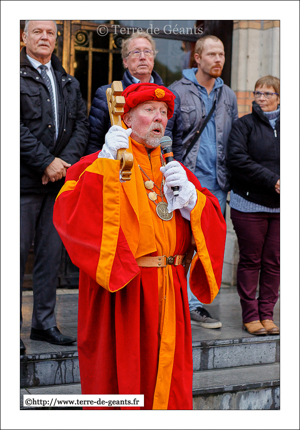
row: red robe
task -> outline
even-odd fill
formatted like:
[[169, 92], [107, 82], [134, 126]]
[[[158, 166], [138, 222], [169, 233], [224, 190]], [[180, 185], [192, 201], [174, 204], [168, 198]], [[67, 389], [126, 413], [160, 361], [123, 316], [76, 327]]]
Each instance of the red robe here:
[[190, 222], [182, 217], [179, 210], [175, 211], [172, 221], [163, 221], [157, 216], [155, 204], [148, 199], [144, 183], [147, 179], [139, 169], [139, 165], [159, 187], [162, 181], [160, 147], [154, 149], [149, 158], [144, 146], [132, 141], [129, 149], [134, 155], [133, 173], [129, 182], [119, 183], [119, 161], [98, 158], [98, 153], [85, 157], [69, 169], [64, 186], [59, 193], [54, 209], [54, 223], [74, 264], [80, 268], [78, 319], [78, 348], [82, 394], [144, 394], [144, 409], [193, 409], [192, 384], [193, 370], [191, 329], [185, 269], [182, 265], [163, 268], [146, 268], [137, 266], [136, 259], [142, 256], [181, 255], [186, 253], [190, 245], [192, 231], [198, 251], [192, 261], [190, 273], [190, 287], [202, 303], [211, 303], [219, 291], [221, 283], [226, 227], [217, 199], [207, 190], [202, 187], [194, 175], [186, 168], [189, 180], [197, 187], [197, 203], [191, 214]]

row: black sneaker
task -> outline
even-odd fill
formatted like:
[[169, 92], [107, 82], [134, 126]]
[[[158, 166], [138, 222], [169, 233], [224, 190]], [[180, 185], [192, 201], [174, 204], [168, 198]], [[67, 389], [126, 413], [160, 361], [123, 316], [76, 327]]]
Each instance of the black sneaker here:
[[218, 328], [222, 327], [222, 322], [216, 319], [212, 318], [208, 311], [202, 307], [199, 307], [194, 310], [190, 312], [191, 322], [192, 325], [197, 325], [206, 328], [212, 328], [210, 329]]

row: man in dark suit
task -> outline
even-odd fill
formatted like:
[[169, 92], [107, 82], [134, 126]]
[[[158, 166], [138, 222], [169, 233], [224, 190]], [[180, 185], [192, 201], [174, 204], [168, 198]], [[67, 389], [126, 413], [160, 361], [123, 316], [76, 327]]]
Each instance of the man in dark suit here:
[[[20, 87], [20, 171], [21, 207], [20, 214], [21, 228], [20, 249], [21, 300], [22, 304], [22, 286], [26, 263], [30, 247], [34, 239], [33, 305], [32, 325], [30, 339], [44, 341], [59, 345], [72, 344], [76, 339], [63, 335], [57, 327], [55, 318], [56, 290], [58, 273], [61, 259], [62, 243], [52, 223], [54, 201], [63, 184], [67, 169], [81, 158], [88, 142], [89, 128], [85, 105], [82, 98], [78, 81], [66, 73], [59, 60], [53, 53], [55, 46], [57, 30], [55, 21], [26, 21], [23, 36], [25, 47], [21, 50]], [[21, 354], [25, 352], [25, 346], [21, 339]]]

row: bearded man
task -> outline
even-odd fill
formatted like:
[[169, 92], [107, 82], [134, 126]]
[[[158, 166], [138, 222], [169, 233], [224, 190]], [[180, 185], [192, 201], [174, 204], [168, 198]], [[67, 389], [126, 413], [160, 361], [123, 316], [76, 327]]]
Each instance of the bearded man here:
[[[122, 127], [112, 126], [106, 135], [102, 151], [87, 156], [68, 170], [66, 181], [57, 198], [54, 213], [54, 223], [74, 264], [80, 268], [78, 323], [78, 349], [82, 394], [102, 394], [144, 395], [144, 409], [192, 409], [192, 381], [193, 371], [191, 330], [187, 294], [185, 256], [189, 250], [193, 233], [197, 250], [191, 265], [191, 282], [198, 297], [210, 304], [220, 289], [226, 229], [217, 199], [208, 191], [202, 188], [195, 176], [176, 161], [166, 164], [161, 152], [160, 141], [164, 134], [167, 122], [174, 112], [174, 94], [166, 88], [152, 83], [139, 83], [127, 87], [124, 92], [125, 103]], [[120, 162], [115, 159], [119, 148], [128, 148], [134, 157], [131, 179], [125, 182], [120, 179]], [[172, 189], [179, 186], [179, 194], [175, 198]]]
[[[200, 181], [201, 185], [207, 189], [218, 198], [223, 215], [225, 216], [226, 200], [230, 186], [228, 169], [226, 159], [227, 143], [233, 122], [238, 119], [236, 94], [222, 81], [221, 76], [225, 61], [224, 45], [220, 39], [211, 35], [202, 37], [196, 42], [194, 57], [198, 67], [184, 70], [182, 79], [170, 85], [170, 89], [179, 95], [181, 106], [181, 119], [173, 117], [172, 122], [181, 121], [184, 129], [181, 137], [183, 144], [182, 158], [184, 165], [190, 169]], [[197, 299], [188, 286], [190, 311], [192, 324], [207, 328], [215, 329], [222, 327], [222, 322], [210, 314]]]

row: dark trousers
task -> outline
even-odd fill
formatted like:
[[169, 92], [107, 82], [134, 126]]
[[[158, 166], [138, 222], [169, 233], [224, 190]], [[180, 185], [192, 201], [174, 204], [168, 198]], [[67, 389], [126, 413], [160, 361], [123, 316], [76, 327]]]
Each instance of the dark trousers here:
[[22, 289], [25, 267], [31, 245], [34, 240], [34, 257], [33, 280], [33, 304], [32, 327], [45, 330], [52, 327], [56, 326], [55, 314], [54, 312], [56, 301], [56, 287], [62, 252], [62, 242], [53, 224], [53, 208], [56, 196], [55, 194], [48, 194], [44, 195], [34, 194], [23, 194], [20, 199], [21, 206], [20, 215], [21, 226], [20, 233], [20, 250], [21, 304], [21, 324], [22, 322]]
[[[257, 320], [261, 321], [267, 319], [273, 320], [273, 309], [278, 299], [280, 280], [280, 214], [270, 213], [246, 213], [231, 209], [231, 217], [235, 231], [237, 235], [240, 255], [237, 272], [237, 288], [241, 302], [243, 322], [246, 323]], [[256, 299], [256, 292], [259, 281], [259, 295]]]

